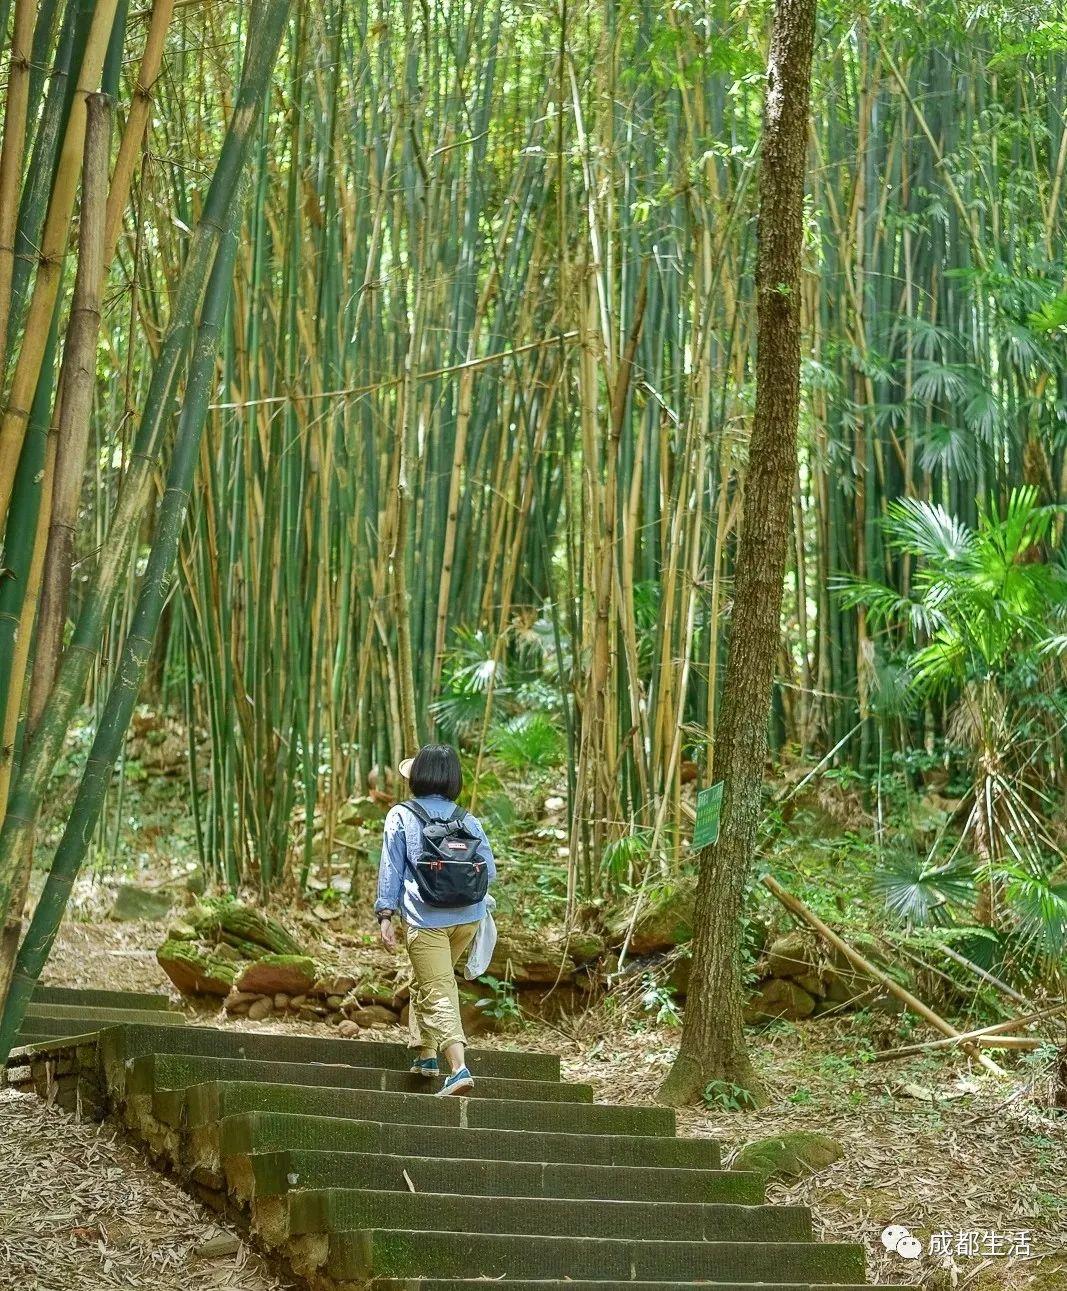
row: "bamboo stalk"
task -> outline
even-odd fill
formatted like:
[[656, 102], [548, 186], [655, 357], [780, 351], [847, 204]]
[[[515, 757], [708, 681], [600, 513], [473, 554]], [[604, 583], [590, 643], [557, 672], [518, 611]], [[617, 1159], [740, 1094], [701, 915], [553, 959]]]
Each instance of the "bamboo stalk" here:
[[[66, 339], [60, 387], [51, 510], [38, 614], [34, 663], [28, 706], [28, 730], [32, 733], [37, 725], [52, 684], [61, 651], [73, 557], [73, 541], [88, 448], [91, 410], [96, 381], [96, 357], [101, 319], [101, 293], [105, 264], [105, 225], [111, 104], [103, 94], [88, 97], [79, 240], [79, 257]], [[0, 776], [0, 802], [6, 801], [8, 784]]]
[[[32, 45], [37, 6], [33, 0], [16, 0], [4, 118], [3, 142], [0, 148], [0, 391], [4, 389], [7, 365], [7, 342], [15, 248], [15, 231], [17, 226], [24, 143], [26, 136]], [[0, 24], [1, 34], [6, 24]]]
[[111, 34], [118, 0], [97, 0], [56, 171], [56, 177], [42, 236], [37, 273], [25, 323], [23, 343], [19, 350], [0, 427], [0, 518], [7, 516], [17, 462], [22, 446], [31, 404], [41, 368], [48, 329], [60, 288], [84, 146], [87, 96], [97, 89]]
[[[17, 960], [0, 1023], [0, 1062], [7, 1059], [56, 936], [75, 881], [101, 813], [112, 771], [125, 739], [169, 587], [193, 479], [217, 357], [220, 334], [231, 290], [241, 206], [235, 193], [228, 215], [231, 227], [222, 238], [207, 287], [173, 453], [157, 521], [156, 532], [134, 612], [73, 807]], [[265, 55], [274, 55], [281, 32], [281, 20], [262, 34]], [[289, 0], [280, 0], [278, 17], [284, 22]], [[261, 63], [263, 77], [268, 76], [273, 57]], [[274, 15], [268, 12], [263, 19], [265, 26]]]
[[153, 373], [127, 471], [117, 497], [106, 544], [83, 600], [79, 617], [33, 740], [29, 741], [0, 835], [0, 911], [8, 911], [17, 860], [35, 821], [41, 799], [99, 645], [100, 636], [129, 559], [129, 553], [149, 497], [152, 473], [173, 403], [177, 382], [199, 301], [236, 194], [252, 134], [288, 12], [289, 0], [267, 0], [249, 37], [241, 85], [225, 135], [218, 162], [176, 292], [172, 315]]
[[979, 1040], [988, 1046], [1015, 1049], [1036, 1049], [1049, 1042], [1038, 1037], [1024, 1037], [1004, 1034], [1014, 1029], [1053, 1017], [1062, 1016], [1066, 1006], [1057, 1006], [981, 1028], [970, 1030], [959, 1035], [876, 1052], [874, 1056], [874, 1061], [885, 1061], [924, 1052], [955, 1047], [966, 1041]]
[[155, 86], [161, 71], [166, 37], [176, 0], [154, 0], [151, 11], [145, 45], [133, 94], [133, 99], [123, 132], [108, 194], [103, 259], [104, 266], [110, 264], [114, 257], [138, 159], [149, 123]]

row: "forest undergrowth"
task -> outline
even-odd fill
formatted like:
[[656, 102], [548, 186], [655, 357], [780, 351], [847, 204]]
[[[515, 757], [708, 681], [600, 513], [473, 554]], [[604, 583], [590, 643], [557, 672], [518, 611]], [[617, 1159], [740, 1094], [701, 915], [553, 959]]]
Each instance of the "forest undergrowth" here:
[[[771, 1180], [771, 1200], [812, 1206], [818, 1231], [829, 1238], [864, 1242], [873, 1280], [977, 1291], [1052, 1291], [1067, 1278], [1067, 1127], [1052, 1044], [1029, 1054], [995, 1053], [1007, 1075], [993, 1079], [962, 1055], [936, 1050], [879, 1062], [880, 1051], [931, 1039], [929, 1028], [878, 994], [855, 1008], [801, 1021], [778, 1020], [749, 1028], [753, 1057], [766, 1088], [766, 1105], [751, 1110], [725, 1089], [707, 1091], [704, 1107], [680, 1113], [681, 1132], [720, 1138], [726, 1160], [755, 1140], [795, 1131], [826, 1134], [841, 1146], [841, 1158], [806, 1176]], [[1001, 1017], [994, 992], [972, 991], [965, 1004], [938, 980], [928, 944], [887, 908], [877, 849], [869, 842], [879, 804], [847, 773], [820, 777], [818, 787], [792, 793], [805, 774], [785, 765], [767, 788], [772, 806], [763, 859], [783, 883], [840, 930], [899, 948], [893, 964], [919, 993], [942, 991], [940, 1007], [963, 1029]], [[560, 1053], [566, 1077], [590, 1082], [604, 1102], [652, 1102], [677, 1047], [683, 1002], [669, 985], [682, 948], [671, 956], [639, 958], [617, 977], [605, 966], [579, 1008], [550, 1007], [542, 989], [482, 993], [488, 1029], [475, 1042]], [[133, 745], [112, 823], [121, 825], [122, 848], [114, 859], [84, 872], [46, 977], [55, 984], [160, 990], [171, 986], [154, 959], [164, 924], [148, 921], [120, 922], [107, 917], [118, 885], [149, 888], [187, 882], [195, 855], [179, 779], [162, 773], [144, 746]], [[399, 965], [374, 938], [371, 906], [377, 833], [368, 822], [355, 863], [330, 865], [333, 887], [314, 871], [306, 903], [272, 909], [320, 962], [337, 971], [392, 983]], [[501, 908], [548, 929], [559, 923], [565, 901], [565, 864], [543, 805], [552, 798], [551, 776], [529, 781], [502, 770], [515, 816], [494, 833], [502, 859]], [[890, 832], [905, 817], [915, 838], [935, 837], [953, 811], [951, 781], [934, 773], [914, 791], [882, 786], [882, 830]], [[329, 1033], [326, 1023], [228, 1018], [217, 1000], [185, 1001], [190, 1017], [223, 1025]], [[765, 940], [790, 927], [786, 914], [762, 888], [751, 896], [750, 920]], [[923, 1242], [923, 1257], [911, 1263], [884, 1249], [878, 1237], [887, 1224], [905, 1225]], [[843, 879], [865, 896], [845, 907], [838, 890]], [[397, 1041], [404, 1033], [396, 1026], [366, 1033]], [[629, 896], [620, 883], [616, 900], [624, 906]]]

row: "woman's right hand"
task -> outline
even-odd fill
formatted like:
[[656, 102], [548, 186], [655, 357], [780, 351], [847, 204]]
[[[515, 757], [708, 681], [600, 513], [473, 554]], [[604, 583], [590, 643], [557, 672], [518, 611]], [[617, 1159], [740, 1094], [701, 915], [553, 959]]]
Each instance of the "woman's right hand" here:
[[379, 922], [379, 929], [382, 942], [385, 947], [391, 951], [396, 951], [398, 943], [396, 930], [390, 918], [385, 918]]

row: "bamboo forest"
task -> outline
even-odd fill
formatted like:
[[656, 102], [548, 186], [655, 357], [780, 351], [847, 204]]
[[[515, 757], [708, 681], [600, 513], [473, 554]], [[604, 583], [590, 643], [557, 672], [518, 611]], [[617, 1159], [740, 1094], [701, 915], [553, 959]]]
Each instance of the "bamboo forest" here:
[[1067, 1282], [1067, 11], [1041, 0], [736, 0], [0, 0], [0, 1285], [39, 1291], [471, 1290], [488, 1279], [525, 1291], [706, 1284], [714, 1291], [921, 1286], [933, 1291], [1053, 1291]]

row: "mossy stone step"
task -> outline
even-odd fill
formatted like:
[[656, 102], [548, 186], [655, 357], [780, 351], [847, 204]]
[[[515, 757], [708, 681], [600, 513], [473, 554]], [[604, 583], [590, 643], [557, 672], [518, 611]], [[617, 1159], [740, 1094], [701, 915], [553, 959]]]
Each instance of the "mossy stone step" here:
[[66, 1005], [90, 1008], [106, 1008], [126, 1010], [172, 1011], [171, 999], [166, 994], [74, 988], [38, 984], [33, 990], [32, 1003], [36, 1005]]
[[184, 1026], [184, 1016], [179, 1012], [169, 1012], [162, 1010], [145, 1010], [59, 1004], [31, 1002], [26, 1011], [26, 1019], [38, 1023], [51, 1023], [55, 1021], [73, 1021], [88, 1022], [99, 1028], [122, 1023], [133, 1024], [143, 1022], [160, 1027]]
[[695, 1202], [757, 1206], [765, 1199], [762, 1177], [750, 1171], [634, 1166], [607, 1166], [553, 1162], [451, 1158], [336, 1151], [285, 1150], [228, 1157], [224, 1163], [228, 1177], [238, 1180], [246, 1197], [282, 1194], [291, 1188], [368, 1187], [405, 1191], [412, 1187], [417, 1194], [450, 1192], [454, 1194], [666, 1202]]
[[[507, 1279], [500, 1284], [508, 1291], [686, 1291], [690, 1288], [706, 1291], [812, 1291], [812, 1283], [762, 1283], [754, 1288], [752, 1283], [702, 1281], [698, 1283], [594, 1280], [590, 1281], [574, 1280], [517, 1280]], [[411, 1278], [375, 1278], [366, 1284], [366, 1291], [485, 1291], [486, 1281], [477, 1279], [444, 1279], [415, 1277]], [[834, 1284], [831, 1291], [900, 1291], [900, 1287], [884, 1286], [869, 1286], [865, 1284]]]
[[[211, 1080], [237, 1080], [297, 1086], [318, 1086], [342, 1089], [367, 1089], [415, 1094], [431, 1093], [436, 1085], [412, 1073], [334, 1064], [300, 1063], [157, 1053], [144, 1055], [127, 1064], [126, 1090], [131, 1094], [144, 1094], [156, 1087], [167, 1088], [181, 1087]], [[493, 1077], [479, 1077], [471, 1096], [496, 1099], [514, 1099], [555, 1102], [592, 1103], [592, 1088], [586, 1085], [501, 1079]]]
[[773, 1280], [818, 1285], [864, 1282], [864, 1250], [857, 1244], [812, 1243], [624, 1240], [606, 1238], [529, 1236], [417, 1230], [362, 1229], [330, 1234], [327, 1272], [339, 1280], [363, 1281], [377, 1277], [423, 1277], [561, 1279], [685, 1282], [699, 1281], [764, 1283]]
[[579, 1205], [570, 1199], [533, 1197], [465, 1196], [352, 1188], [297, 1189], [287, 1194], [288, 1234], [325, 1233], [355, 1229], [410, 1229], [414, 1227], [452, 1232], [608, 1238], [629, 1238], [638, 1233], [644, 1241], [811, 1242], [811, 1212], [798, 1206], [759, 1206], [585, 1199]]
[[157, 1088], [152, 1105], [158, 1119], [171, 1126], [194, 1129], [242, 1112], [272, 1111], [311, 1116], [378, 1120], [408, 1124], [571, 1133], [585, 1135], [610, 1134], [660, 1136], [675, 1133], [674, 1111], [667, 1108], [574, 1104], [458, 1097], [438, 1098], [428, 1094], [412, 1094], [353, 1089], [330, 1089], [303, 1085], [259, 1084], [248, 1081], [209, 1081], [185, 1087]]
[[[184, 1026], [180, 1032], [165, 1034], [149, 1020], [142, 1025], [126, 1027], [100, 1037], [103, 1049], [121, 1063], [146, 1053], [182, 1053], [224, 1058], [243, 1058], [281, 1062], [318, 1063], [406, 1071], [411, 1061], [411, 1049], [401, 1044], [195, 1026]], [[468, 1065], [475, 1076], [558, 1083], [560, 1076], [559, 1058], [553, 1055], [473, 1048], [466, 1051]]]
[[[720, 1165], [720, 1149], [716, 1140], [664, 1136], [590, 1135], [545, 1132], [533, 1133], [517, 1129], [477, 1129], [449, 1126], [394, 1124], [359, 1118], [345, 1119], [254, 1110], [243, 1113], [230, 1113], [220, 1119], [216, 1130], [220, 1157], [247, 1155], [256, 1151], [293, 1149], [349, 1151], [377, 1154], [507, 1161], [566, 1163], [581, 1162], [585, 1165], [686, 1169], [717, 1169]], [[435, 1103], [462, 1102], [442, 1099]]]
[[[78, 1016], [60, 1017], [49, 1014], [28, 1016], [23, 1020], [16, 1043], [20, 1045], [38, 1044], [51, 1040], [65, 1040], [76, 1037], [96, 1035], [115, 1026], [114, 1018], [103, 1019], [99, 1010], [86, 1010]], [[179, 1013], [167, 1013], [158, 1010], [152, 1015], [162, 1021], [158, 1029], [177, 1033], [184, 1029], [184, 1017]], [[141, 1017], [146, 1015], [130, 1013], [130, 1017]]]

